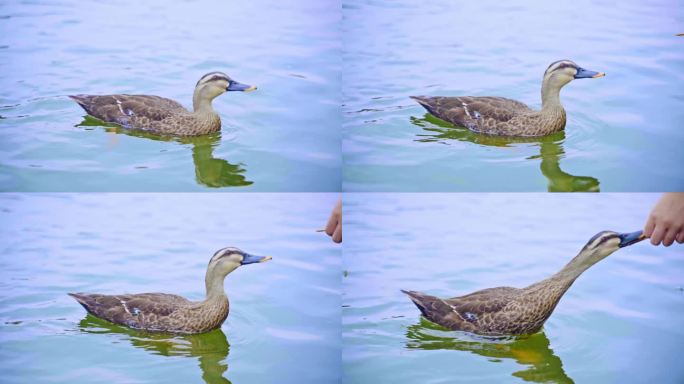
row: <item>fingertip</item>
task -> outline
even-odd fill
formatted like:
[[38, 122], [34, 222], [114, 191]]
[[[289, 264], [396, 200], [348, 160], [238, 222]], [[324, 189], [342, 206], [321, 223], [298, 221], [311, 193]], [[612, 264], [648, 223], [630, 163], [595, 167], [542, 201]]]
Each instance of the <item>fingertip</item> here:
[[654, 222], [653, 216], [649, 216], [649, 217], [644, 227], [644, 236], [648, 238], [652, 236], [655, 227]]
[[651, 244], [655, 245], [659, 245], [665, 237], [666, 229], [660, 226], [659, 226], [655, 228], [651, 237]]
[[676, 240], [679, 244], [680, 244], [684, 243], [684, 230], [683, 230], [677, 235]]
[[342, 229], [340, 224], [335, 230], [333, 235], [332, 236], [332, 240], [336, 243], [341, 243], [342, 241]]

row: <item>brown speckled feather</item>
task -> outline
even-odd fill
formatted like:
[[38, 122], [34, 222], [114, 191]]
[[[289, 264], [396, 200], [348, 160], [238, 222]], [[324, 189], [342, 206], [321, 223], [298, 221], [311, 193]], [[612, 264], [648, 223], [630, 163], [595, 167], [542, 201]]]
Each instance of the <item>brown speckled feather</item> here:
[[[619, 234], [609, 231], [603, 231], [591, 238], [576, 257], [571, 260], [565, 267], [551, 277], [524, 288], [502, 287], [484, 289], [464, 296], [443, 299], [414, 291], [404, 291], [428, 320], [453, 330], [460, 330], [485, 335], [506, 335], [529, 334], [539, 331], [550, 316], [561, 298], [577, 278], [587, 269], [619, 248], [643, 240], [641, 231], [630, 234]], [[631, 236], [632, 241], [623, 246], [623, 239]]]
[[162, 293], [149, 293], [112, 295], [77, 293], [68, 293], [74, 298], [91, 314], [114, 323], [138, 329], [191, 334], [207, 332], [220, 327], [227, 317], [229, 312], [229, 302], [224, 290], [224, 280], [227, 275], [243, 265], [263, 262], [271, 260], [271, 256], [255, 256], [242, 251], [234, 247], [225, 247], [214, 253], [208, 264], [205, 277], [206, 299], [202, 301], [190, 301], [180, 296]]
[[80, 104], [88, 114], [106, 122], [118, 124], [125, 128], [143, 130], [161, 134], [188, 136], [207, 134], [220, 130], [221, 125], [219, 115], [207, 116], [199, 116], [190, 112], [180, 104], [170, 99], [148, 95], [131, 95], [122, 94], [118, 95], [81, 95], [69, 96]]
[[441, 97], [411, 96], [431, 113], [437, 117], [457, 125], [466, 127], [472, 130], [480, 130], [479, 125], [486, 125], [486, 121], [491, 119], [497, 122], [507, 122], [517, 115], [523, 113], [533, 112], [529, 107], [522, 103], [514, 100], [501, 97], [472, 97], [468, 96], [460, 97]]
[[180, 296], [161, 293], [150, 293], [111, 295], [76, 293], [68, 293], [73, 297], [91, 314], [114, 323], [125, 325], [132, 328], [183, 333], [202, 333], [220, 327], [228, 315], [229, 309], [228, 301], [225, 297], [209, 305], [203, 305], [199, 302], [192, 302]]
[[193, 110], [189, 111], [176, 101], [154, 95], [130, 95], [126, 94], [104, 95], [73, 95], [69, 97], [76, 101], [87, 113], [103, 121], [119, 125], [127, 129], [142, 130], [158, 134], [178, 136], [194, 136], [210, 134], [219, 131], [221, 127], [221, 121], [219, 116], [212, 107], [212, 100], [224, 93], [230, 91], [248, 92], [256, 90], [256, 86], [250, 86], [237, 82], [224, 73], [215, 71], [206, 74], [200, 78], [195, 87], [193, 94]]
[[448, 299], [443, 299], [413, 291], [404, 291], [421, 311], [426, 318], [433, 322], [454, 330], [460, 330], [483, 334], [508, 334], [505, 329], [500, 329], [501, 323], [493, 321], [497, 314], [505, 308], [516, 296], [519, 290], [511, 287], [498, 287], [478, 291], [465, 296]]
[[522, 289], [510, 287], [499, 287], [486, 289], [463, 296], [449, 299], [442, 299], [417, 292], [404, 291], [418, 307], [426, 318], [435, 323], [454, 330], [461, 330], [486, 335], [530, 334], [538, 331], [551, 314], [562, 295], [570, 285], [547, 284], [541, 292], [534, 290], [530, 291], [534, 286]]
[[570, 60], [560, 60], [550, 64], [544, 73], [541, 92], [542, 100], [542, 108], [538, 111], [533, 110], [521, 102], [501, 97], [473, 97], [469, 96], [455, 97], [442, 97], [410, 96], [435, 116], [455, 125], [464, 127], [474, 132], [488, 135], [530, 137], [547, 135], [561, 131], [565, 128], [566, 120], [566, 114], [559, 97], [561, 88], [574, 79], [603, 77], [605, 73], [591, 71], [581, 68], [575, 63]]
[[489, 135], [512, 136], [537, 136], [546, 135], [563, 129], [566, 121], [564, 111], [549, 116], [545, 116], [531, 109], [527, 105], [511, 99], [500, 97], [439, 97], [411, 96], [433, 115], [454, 125], [464, 127], [474, 132]]

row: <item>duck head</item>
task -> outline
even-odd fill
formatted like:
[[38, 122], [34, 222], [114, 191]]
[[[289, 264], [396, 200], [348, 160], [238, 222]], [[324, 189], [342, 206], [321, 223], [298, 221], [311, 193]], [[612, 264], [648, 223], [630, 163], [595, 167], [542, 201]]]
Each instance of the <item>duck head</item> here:
[[590, 78], [596, 78], [605, 76], [605, 73], [588, 70], [578, 66], [577, 64], [570, 60], [559, 60], [549, 65], [544, 74], [544, 82], [548, 82], [561, 87], [575, 79]]
[[549, 65], [544, 74], [542, 89], [542, 102], [546, 101], [547, 97], [552, 95], [557, 96], [563, 86], [575, 79], [590, 78], [596, 78], [605, 76], [605, 73], [588, 70], [580, 67], [577, 64], [570, 60], [559, 60]]
[[210, 72], [201, 77], [196, 85], [193, 97], [193, 106], [196, 112], [201, 106], [209, 105], [214, 98], [228, 91], [236, 91], [249, 92], [257, 89], [256, 86], [243, 84], [232, 79], [224, 73], [220, 72]]
[[234, 247], [227, 247], [219, 250], [214, 254], [209, 263], [208, 268], [208, 275], [210, 271], [219, 276], [224, 277], [242, 265], [265, 262], [271, 260], [272, 256], [258, 256], [250, 254]]
[[618, 233], [611, 231], [602, 231], [592, 237], [580, 252], [579, 256], [586, 262], [593, 264], [601, 260], [619, 249], [639, 242], [645, 239], [642, 231], [640, 231], [629, 233]]

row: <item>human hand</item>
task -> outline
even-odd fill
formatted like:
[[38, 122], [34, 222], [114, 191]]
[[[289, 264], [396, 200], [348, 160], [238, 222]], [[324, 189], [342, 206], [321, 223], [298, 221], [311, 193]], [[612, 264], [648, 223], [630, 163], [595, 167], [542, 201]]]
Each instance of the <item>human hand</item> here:
[[652, 245], [658, 245], [662, 242], [663, 246], [669, 246], [676, 240], [679, 244], [684, 243], [684, 193], [677, 192], [675, 193], [664, 193], [651, 212], [644, 227], [644, 236], [650, 237]]
[[329, 218], [325, 229], [325, 233], [330, 236], [335, 243], [342, 243], [342, 203], [341, 198], [335, 206]]

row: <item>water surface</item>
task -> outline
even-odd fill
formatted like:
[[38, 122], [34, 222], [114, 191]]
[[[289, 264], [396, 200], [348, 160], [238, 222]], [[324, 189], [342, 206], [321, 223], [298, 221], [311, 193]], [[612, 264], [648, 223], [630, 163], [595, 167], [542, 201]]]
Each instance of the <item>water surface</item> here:
[[[343, 1], [343, 109], [344, 189], [351, 191], [645, 191], [683, 190], [684, 186], [684, 150], [684, 37], [676, 37], [684, 24], [684, 9], [680, 2], [669, 0], [612, 2], [588, 0], [573, 2], [526, 1], [512, 4], [495, 1], [457, 2], [440, 0], [383, 2], [362, 0]], [[605, 78], [574, 80], [560, 92], [568, 117], [565, 133], [534, 140], [495, 139], [473, 134], [432, 117], [408, 96], [415, 95], [446, 96], [501, 96], [519, 100], [536, 109], [541, 106], [540, 93], [542, 75], [549, 64], [560, 59], [572, 59], [583, 67], [608, 73]]]
[[625, 232], [639, 230], [658, 194], [555, 195], [545, 194], [352, 194], [345, 196], [345, 233], [343, 295], [343, 366], [345, 382], [362, 383], [573, 383], [680, 383], [684, 381], [684, 368], [681, 364], [680, 351], [684, 338], [684, 260], [682, 246], [654, 247], [645, 241], [622, 249], [587, 270], [573, 285], [561, 300], [540, 333], [519, 338], [486, 338], [463, 332], [450, 331], [422, 319], [418, 310], [399, 289], [417, 290], [443, 297], [459, 296], [481, 289], [499, 286], [525, 287], [556, 272], [575, 255], [594, 234], [607, 229]]
[[[321, 1], [280, 2], [276, 1], [222, 2], [204, 0], [176, 2], [119, 0], [103, 3], [61, 0], [46, 4], [23, 1], [3, 2], [0, 6], [0, 146], [0, 191], [193, 191], [197, 190], [260, 191], [338, 191], [341, 183], [340, 119], [340, 69], [339, 4]], [[191, 108], [194, 85], [203, 74], [219, 70], [241, 82], [259, 86], [255, 93], [228, 92], [214, 100], [214, 109], [222, 116], [222, 133], [197, 140], [170, 140], [150, 135], [142, 136], [81, 123], [85, 112], [65, 95], [74, 94], [153, 94], [173, 99]]]
[[[340, 248], [315, 230], [323, 226], [337, 196], [324, 194], [275, 195], [271, 194], [95, 194], [0, 194], [0, 369], [3, 383], [95, 383], [99, 382], [136, 383], [157, 383], [161, 380], [186, 383], [281, 383], [285, 382], [316, 383], [338, 382], [340, 375]], [[237, 246], [250, 253], [272, 255], [273, 261], [240, 267], [225, 279], [225, 289], [230, 301], [230, 313], [222, 328], [206, 334], [183, 336], [135, 331], [90, 316], [67, 292], [127, 293], [162, 292], [178, 294], [195, 301], [204, 298], [204, 276], [208, 261], [215, 251], [226, 246]]]

